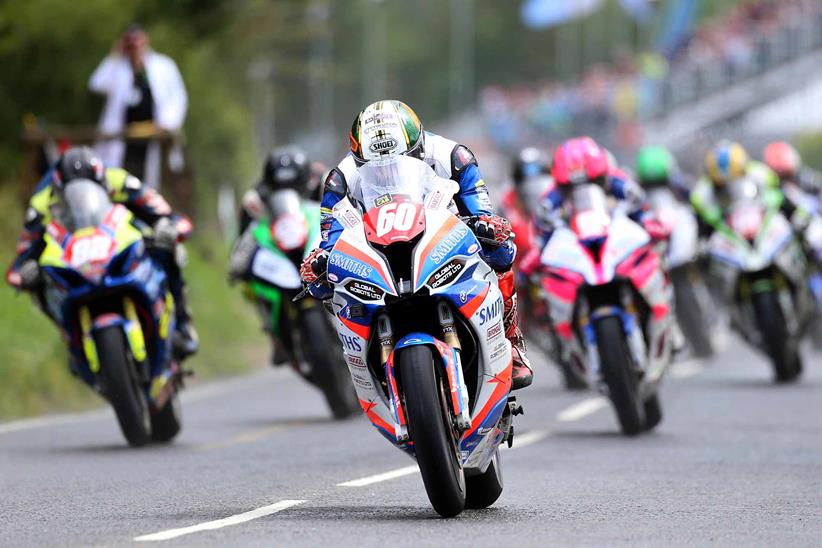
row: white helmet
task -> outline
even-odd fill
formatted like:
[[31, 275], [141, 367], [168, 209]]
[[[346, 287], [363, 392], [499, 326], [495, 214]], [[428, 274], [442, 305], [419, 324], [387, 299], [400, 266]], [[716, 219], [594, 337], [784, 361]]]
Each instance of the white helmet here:
[[350, 149], [359, 164], [387, 155], [408, 155], [422, 159], [423, 154], [424, 134], [421, 122], [412, 109], [399, 100], [386, 100], [373, 103], [358, 114], [353, 123], [350, 134]]

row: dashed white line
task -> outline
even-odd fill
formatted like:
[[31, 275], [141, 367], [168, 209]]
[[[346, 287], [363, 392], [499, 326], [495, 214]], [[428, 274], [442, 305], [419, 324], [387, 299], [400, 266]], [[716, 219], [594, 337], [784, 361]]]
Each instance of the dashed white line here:
[[595, 397], [584, 400], [565, 409], [558, 413], [557, 418], [558, 422], [570, 422], [579, 420], [598, 411], [607, 406], [607, 399], [603, 397]]
[[135, 537], [133, 540], [137, 542], [150, 542], [170, 540], [178, 537], [202, 531], [216, 530], [225, 527], [243, 523], [279, 512], [306, 502], [305, 500], [283, 500], [276, 503], [258, 508], [250, 511], [220, 519], [182, 528], [172, 529]]
[[361, 487], [413, 474], [419, 471], [419, 466], [415, 464], [381, 473], [337, 484], [340, 487]]
[[[338, 487], [362, 487], [414, 474], [419, 471], [419, 465], [415, 464], [381, 473], [337, 484]], [[546, 430], [537, 430], [523, 433], [514, 437], [514, 443], [511, 450], [522, 448], [535, 443], [550, 435], [550, 431]], [[500, 448], [508, 450], [507, 446], [504, 445]]]

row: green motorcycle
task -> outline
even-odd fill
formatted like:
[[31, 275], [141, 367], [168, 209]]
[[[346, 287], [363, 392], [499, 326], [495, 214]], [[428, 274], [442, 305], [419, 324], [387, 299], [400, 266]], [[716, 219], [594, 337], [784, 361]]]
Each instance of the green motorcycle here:
[[267, 215], [256, 221], [250, 228], [258, 247], [251, 262], [247, 282], [247, 294], [257, 305], [263, 319], [265, 331], [271, 335], [274, 346], [274, 365], [288, 363], [304, 378], [322, 391], [334, 417], [341, 420], [359, 411], [359, 404], [352, 384], [339, 339], [332, 324], [333, 319], [318, 300], [305, 299], [293, 304], [292, 299], [302, 288], [298, 269], [305, 255], [319, 244], [319, 203], [301, 199], [296, 190], [281, 190], [271, 194], [266, 203]]

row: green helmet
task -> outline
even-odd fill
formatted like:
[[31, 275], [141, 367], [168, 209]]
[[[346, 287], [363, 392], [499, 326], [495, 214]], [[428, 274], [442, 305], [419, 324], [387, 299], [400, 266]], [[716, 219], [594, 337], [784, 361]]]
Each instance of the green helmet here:
[[641, 185], [646, 186], [667, 184], [678, 169], [676, 161], [672, 154], [665, 147], [653, 146], [643, 147], [637, 154], [636, 163], [637, 176]]

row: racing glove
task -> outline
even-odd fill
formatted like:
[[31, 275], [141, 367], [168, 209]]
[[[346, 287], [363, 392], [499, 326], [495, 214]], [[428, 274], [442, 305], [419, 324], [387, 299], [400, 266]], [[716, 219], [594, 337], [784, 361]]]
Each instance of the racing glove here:
[[300, 276], [302, 281], [308, 288], [310, 294], [315, 298], [322, 300], [330, 299], [333, 295], [333, 288], [326, 278], [328, 266], [328, 260], [329, 252], [320, 248], [316, 248], [310, 252], [303, 261], [300, 268]]
[[154, 242], [157, 248], [173, 251], [176, 245], [179, 235], [176, 224], [168, 217], [161, 217], [155, 224], [153, 228], [153, 236]]
[[660, 241], [664, 241], [668, 239], [670, 235], [670, 233], [666, 227], [658, 220], [653, 218], [647, 218], [643, 220], [642, 225], [653, 241], [657, 242]]
[[300, 277], [304, 284], [309, 285], [320, 283], [325, 283], [325, 277], [327, 273], [328, 265], [328, 258], [329, 254], [325, 249], [317, 248], [310, 252], [303, 261], [300, 268]]
[[480, 243], [494, 247], [498, 247], [514, 237], [510, 222], [506, 219], [497, 215], [482, 215], [468, 218], [468, 225], [475, 233]]
[[23, 290], [32, 291], [39, 289], [44, 283], [42, 272], [38, 262], [30, 259], [24, 262], [20, 267], [17, 272], [19, 275], [19, 283], [18, 287]]

